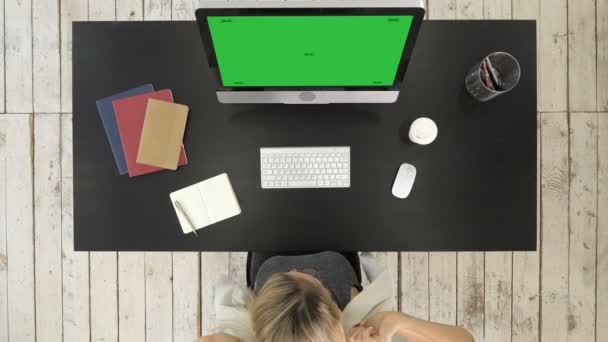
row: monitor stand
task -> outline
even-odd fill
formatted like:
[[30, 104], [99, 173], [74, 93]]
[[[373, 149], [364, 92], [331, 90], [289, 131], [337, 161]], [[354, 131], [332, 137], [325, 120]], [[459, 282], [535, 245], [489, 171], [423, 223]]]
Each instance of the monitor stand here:
[[273, 103], [296, 104], [317, 104], [340, 103], [394, 103], [397, 99], [399, 94], [399, 90], [380, 90], [376, 91], [364, 90], [366, 91], [340, 90], [304, 91], [223, 91], [219, 90], [217, 96], [219, 103]]

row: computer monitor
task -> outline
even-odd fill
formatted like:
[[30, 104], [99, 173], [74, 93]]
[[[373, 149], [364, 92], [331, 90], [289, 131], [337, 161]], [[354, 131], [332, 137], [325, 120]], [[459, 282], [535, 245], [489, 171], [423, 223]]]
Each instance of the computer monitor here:
[[340, 0], [326, 1], [312, 0], [220, 1], [202, 1], [202, 8], [197, 9], [196, 15], [209, 66], [216, 71], [218, 85], [217, 94], [218, 100], [223, 103], [388, 103], [396, 101], [424, 14], [423, 0]]

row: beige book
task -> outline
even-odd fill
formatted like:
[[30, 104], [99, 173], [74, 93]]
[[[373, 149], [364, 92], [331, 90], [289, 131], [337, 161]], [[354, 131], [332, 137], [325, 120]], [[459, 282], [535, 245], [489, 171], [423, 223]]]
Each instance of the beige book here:
[[177, 169], [180, 151], [182, 147], [184, 134], [188, 113], [188, 107], [184, 105], [153, 99], [149, 99], [147, 106], [136, 162], [140, 164], [144, 164], [172, 170]]

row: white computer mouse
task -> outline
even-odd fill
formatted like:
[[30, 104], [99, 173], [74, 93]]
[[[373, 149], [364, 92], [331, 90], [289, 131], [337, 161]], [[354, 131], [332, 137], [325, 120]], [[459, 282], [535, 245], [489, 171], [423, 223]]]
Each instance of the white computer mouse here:
[[400, 167], [395, 178], [392, 189], [392, 193], [395, 197], [403, 199], [407, 197], [410, 193], [416, 176], [416, 168], [412, 165], [407, 163], [403, 163]]

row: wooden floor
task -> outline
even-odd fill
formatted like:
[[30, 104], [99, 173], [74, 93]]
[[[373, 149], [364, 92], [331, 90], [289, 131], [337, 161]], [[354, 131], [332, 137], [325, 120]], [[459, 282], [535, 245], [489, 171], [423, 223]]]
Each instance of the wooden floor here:
[[[243, 253], [155, 253], [73, 252], [71, 124], [71, 20], [192, 20], [197, 0], [5, 0], [0, 8], [4, 43], [0, 48], [0, 119], [0, 342], [59, 341], [194, 341], [201, 331], [213, 329], [212, 284], [217, 275], [228, 273], [236, 279], [243, 279]], [[488, 341], [523, 341], [608, 341], [608, 112], [608, 0], [428, 0], [429, 19], [536, 19], [538, 44], [539, 252], [379, 253], [379, 257], [394, 271], [399, 309], [417, 316], [451, 324], [461, 324]]]

